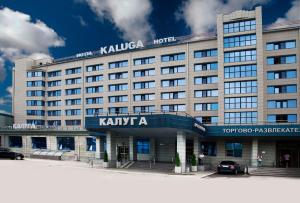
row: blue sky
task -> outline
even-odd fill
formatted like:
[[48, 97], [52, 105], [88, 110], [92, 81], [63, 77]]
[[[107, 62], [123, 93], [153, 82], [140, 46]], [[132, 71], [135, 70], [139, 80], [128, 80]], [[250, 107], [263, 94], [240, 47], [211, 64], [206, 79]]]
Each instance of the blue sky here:
[[10, 88], [12, 84], [11, 74], [14, 60], [19, 57], [26, 56], [38, 58], [48, 55], [57, 58], [73, 55], [77, 53], [98, 49], [102, 46], [138, 39], [147, 40], [154, 38], [195, 34], [211, 31], [214, 27], [216, 13], [224, 13], [239, 9], [249, 9], [261, 4], [263, 8], [263, 24], [270, 24], [285, 19], [289, 20], [300, 19], [300, 0], [205, 0], [188, 0], [182, 1], [176, 0], [62, 0], [0, 0], [0, 111], [11, 112]]

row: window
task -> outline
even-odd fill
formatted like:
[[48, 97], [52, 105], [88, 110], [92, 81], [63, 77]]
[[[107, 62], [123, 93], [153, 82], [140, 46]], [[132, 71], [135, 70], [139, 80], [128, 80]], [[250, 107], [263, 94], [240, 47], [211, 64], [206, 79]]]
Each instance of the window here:
[[45, 121], [44, 120], [34, 119], [29, 119], [25, 121], [27, 122], [27, 124], [41, 125], [41, 126], [45, 124]]
[[48, 120], [48, 125], [51, 126], [61, 126], [61, 120]]
[[69, 78], [71, 79], [66, 79], [66, 81], [65, 79], [66, 85], [79, 84], [81, 83], [81, 78]]
[[98, 82], [103, 80], [103, 75], [96, 75], [92, 76], [88, 76], [86, 77], [86, 81], [87, 83]]
[[224, 78], [237, 78], [252, 77], [256, 77], [257, 75], [257, 66], [255, 65], [244, 65], [240, 66], [230, 66], [224, 67]]
[[297, 93], [297, 85], [280, 85], [276, 86], [268, 86], [267, 89], [268, 94], [275, 94], [290, 93]]
[[52, 111], [47, 111], [47, 114], [49, 117], [54, 116], [61, 116], [61, 110], [50, 110]]
[[161, 57], [161, 61], [163, 62], [176, 61], [185, 60], [185, 53], [175, 53], [177, 54], [173, 54], [163, 55]]
[[288, 100], [268, 100], [267, 104], [268, 108], [272, 109], [276, 108], [274, 109], [287, 108], [297, 108], [297, 100], [295, 99], [290, 99]]
[[103, 70], [104, 69], [103, 64], [99, 64], [95, 65], [91, 65], [86, 67], [86, 72], [90, 72]]
[[249, 31], [251, 30], [255, 30], [256, 28], [256, 22], [253, 18], [253, 20], [240, 21], [236, 22], [224, 23], [223, 28], [224, 34], [239, 32]]
[[202, 84], [213, 84], [218, 82], [218, 77], [216, 76], [205, 76], [201, 77], [195, 77], [194, 79], [194, 83], [195, 85]]
[[194, 66], [194, 70], [195, 72], [202, 71], [212, 70], [216, 70], [218, 69], [218, 65], [215, 61], [215, 63], [207, 63], [195, 64]]
[[256, 35], [254, 34], [250, 34], [252, 35], [245, 35], [230, 37], [225, 37], [224, 40], [224, 48], [228, 48], [239, 47], [247, 46], [256, 45]]
[[127, 114], [128, 112], [128, 107], [109, 107], [108, 109], [110, 114]]
[[148, 106], [135, 106], [133, 107], [134, 111], [134, 113], [146, 113], [155, 112], [155, 107], [154, 105], [150, 105]]
[[92, 93], [99, 93], [103, 92], [103, 86], [92, 86], [90, 87], [86, 87], [86, 92], [87, 94]]
[[150, 152], [150, 143], [149, 139], [138, 139], [136, 140], [137, 154], [149, 154]]
[[153, 68], [151, 69], [147, 69], [135, 71], [132, 73], [134, 73], [134, 77], [141, 77], [150, 76], [154, 76], [155, 74], [155, 69]]
[[41, 90], [31, 90], [26, 92], [28, 97], [44, 96], [45, 96], [45, 91]]
[[271, 42], [266, 44], [266, 50], [269, 51], [284, 49], [289, 49], [296, 48], [296, 41], [294, 40], [290, 40], [292, 41], [285, 41], [275, 42]]
[[256, 50], [242, 50], [244, 51], [239, 51], [225, 52], [224, 55], [224, 63], [240, 62], [251, 61], [256, 61]]
[[66, 75], [75, 74], [81, 73], [81, 67], [75, 67], [77, 68], [66, 69], [65, 73]]
[[124, 79], [128, 78], [128, 72], [120, 72], [118, 73], [113, 73], [109, 74], [109, 80]]
[[216, 116], [199, 116], [195, 118], [200, 122], [204, 124], [217, 124], [218, 122], [218, 117]]
[[56, 97], [61, 96], [61, 90], [56, 90], [54, 91], [47, 91], [48, 95], [48, 97]]
[[9, 147], [14, 148], [22, 148], [23, 146], [22, 140], [22, 136], [9, 136]]
[[66, 89], [65, 91], [66, 95], [76, 95], [81, 94], [81, 88], [74, 88], [72, 89]]
[[153, 55], [152, 57], [148, 57], [135, 59], [133, 60], [134, 62], [135, 67], [137, 65], [151, 64], [155, 63], [155, 58]]
[[251, 112], [228, 112], [224, 113], [225, 120], [225, 124], [237, 124], [252, 123], [256, 123], [257, 121], [257, 112], [253, 112], [255, 111]]
[[27, 81], [27, 87], [45, 87], [45, 81], [38, 80], [36, 81]]
[[49, 101], [47, 102], [47, 106], [61, 106], [61, 100], [52, 100], [54, 101]]
[[29, 71], [31, 72], [27, 72], [27, 78], [38, 77], [45, 77], [45, 72], [41, 71]]
[[198, 104], [195, 104], [194, 109], [195, 107], [195, 111], [217, 111], [218, 109], [218, 103], [202, 103]]
[[95, 152], [96, 150], [96, 138], [94, 137], [87, 137], [86, 140], [86, 150], [88, 151]]
[[45, 111], [43, 110], [28, 110], [26, 111], [28, 116], [44, 116], [45, 115]]
[[31, 137], [32, 145], [32, 149], [47, 149], [47, 144], [46, 137]]
[[81, 105], [81, 99], [66, 99], [65, 102], [66, 106]]
[[95, 97], [91, 98], [86, 98], [86, 104], [102, 104], [103, 102], [103, 97]]
[[206, 156], [216, 156], [217, 154], [217, 150], [216, 143], [214, 142], [201, 142], [200, 145], [201, 152]]
[[45, 106], [45, 101], [39, 100], [27, 100], [26, 102], [27, 106]]
[[276, 115], [267, 115], [267, 121], [270, 123], [296, 123], [297, 121], [297, 114], [278, 114]]
[[153, 93], [149, 94], [138, 94], [134, 95], [134, 101], [148, 101], [155, 100], [155, 94]]
[[253, 93], [257, 93], [257, 81], [237, 81], [235, 82], [226, 82], [224, 83], [225, 87], [225, 94], [238, 94]]
[[226, 144], [225, 142], [225, 146], [226, 156], [235, 157], [242, 157], [243, 147], [244, 146], [240, 143], [227, 142]]
[[58, 71], [52, 71], [47, 73], [49, 78], [54, 77], [62, 76], [61, 75], [61, 70], [56, 70]]
[[179, 78], [181, 79], [175, 79], [165, 80], [161, 80], [161, 86], [164, 87], [171, 87], [178, 86], [182, 86], [186, 85], [185, 79], [183, 78]]
[[164, 100], [180, 99], [182, 99], [186, 97], [186, 95], [184, 91], [179, 91], [181, 92], [165, 92], [161, 93], [161, 99]]
[[161, 74], [163, 75], [168, 74], [183, 73], [185, 72], [185, 66], [173, 66], [171, 67], [162, 67], [161, 70]]
[[67, 126], [77, 126], [81, 125], [81, 120], [65, 120], [66, 127]]
[[120, 68], [124, 67], [128, 67], [128, 60], [123, 60], [125, 61], [110, 62], [109, 65], [109, 69]]
[[111, 103], [126, 102], [128, 101], [128, 96], [126, 95], [120, 95], [116, 96], [110, 96], [108, 97], [109, 99], [110, 104]]
[[75, 141], [74, 137], [57, 137], [57, 148], [58, 150], [62, 150], [66, 151], [75, 150]]
[[61, 86], [61, 80], [58, 80], [54, 81], [50, 81], [46, 84], [48, 84], [48, 88], [49, 87]]
[[297, 78], [297, 71], [295, 70], [285, 70], [283, 71], [268, 71], [267, 74], [267, 78], [268, 80], [285, 79]]
[[134, 89], [144, 89], [155, 88], [155, 81], [146, 81], [144, 82], [135, 82], [133, 83]]
[[209, 50], [194, 51], [194, 58], [199, 58], [210, 57], [217, 56], [217, 49], [207, 49]]
[[194, 97], [197, 98], [213, 97], [217, 97], [218, 95], [218, 90], [198, 90], [194, 91]]
[[176, 104], [172, 105], [161, 105], [161, 111], [166, 112], [182, 112], [186, 111], [186, 107], [185, 104]]
[[113, 85], [109, 85], [108, 88], [109, 86], [109, 90], [110, 92], [119, 91], [123, 91], [128, 90], [128, 84], [117, 84]]
[[101, 113], [103, 113], [103, 109], [101, 108], [87, 108], [86, 111], [86, 115], [90, 116], [93, 115], [97, 115]]
[[295, 64], [296, 62], [296, 55], [289, 55], [287, 56], [281, 56], [267, 57], [267, 64], [269, 65], [284, 64]]
[[81, 115], [81, 109], [67, 109], [66, 111], [65, 109], [65, 114], [66, 116], [70, 116]]
[[244, 109], [257, 108], [257, 97], [233, 97], [229, 98], [225, 98], [224, 100], [225, 104], [225, 109]]

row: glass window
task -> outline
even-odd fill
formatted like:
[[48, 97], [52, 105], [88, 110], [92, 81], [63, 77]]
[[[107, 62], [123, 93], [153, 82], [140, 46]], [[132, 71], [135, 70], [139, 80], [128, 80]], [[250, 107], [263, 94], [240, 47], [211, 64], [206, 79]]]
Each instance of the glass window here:
[[225, 146], [226, 156], [235, 157], [242, 157], [243, 147], [244, 146], [240, 143], [239, 143], [227, 142], [229, 143], [225, 143]]
[[223, 28], [224, 35], [225, 34], [239, 32], [249, 31], [251, 30], [255, 30], [256, 28], [256, 21], [254, 20], [248, 20], [244, 21], [240, 21], [236, 22], [224, 23]]
[[74, 137], [57, 137], [57, 149], [60, 150], [67, 150], [65, 151], [75, 150], [75, 142]]
[[257, 75], [257, 66], [255, 65], [244, 65], [240, 66], [228, 66], [224, 67], [224, 78], [235, 78], [252, 77], [256, 77]]
[[47, 141], [46, 137], [31, 137], [32, 145], [32, 149], [47, 149], [47, 143], [46, 139]]
[[138, 139], [136, 140], [137, 154], [150, 154], [150, 143], [149, 139]]
[[206, 156], [216, 156], [217, 154], [217, 150], [216, 143], [214, 142], [201, 142], [200, 145], [201, 152]]
[[256, 111], [250, 112], [225, 112], [224, 114], [225, 120], [225, 124], [235, 124], [252, 123], [256, 123], [257, 121], [257, 113]]
[[162, 55], [161, 57], [161, 61], [164, 62], [174, 61], [185, 60], [185, 53], [175, 53], [177, 54]]
[[23, 146], [22, 140], [22, 136], [11, 136], [7, 137], [9, 138], [9, 147], [14, 148], [22, 148]]
[[89, 151], [95, 152], [96, 150], [96, 138], [94, 137], [88, 137], [87, 136], [86, 141], [87, 146], [86, 144], [86, 150]]

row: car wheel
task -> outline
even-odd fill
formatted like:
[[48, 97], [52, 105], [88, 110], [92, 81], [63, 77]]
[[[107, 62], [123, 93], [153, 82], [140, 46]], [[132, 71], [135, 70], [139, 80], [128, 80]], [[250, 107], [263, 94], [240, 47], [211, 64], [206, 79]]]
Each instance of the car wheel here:
[[21, 156], [17, 156], [16, 159], [17, 160], [22, 160], [22, 157]]

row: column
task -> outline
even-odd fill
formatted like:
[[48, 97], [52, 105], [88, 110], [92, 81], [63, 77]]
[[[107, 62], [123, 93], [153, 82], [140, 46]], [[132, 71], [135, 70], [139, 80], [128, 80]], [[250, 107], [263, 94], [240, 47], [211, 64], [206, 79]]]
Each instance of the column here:
[[134, 159], [134, 140], [133, 136], [129, 136], [129, 157], [130, 161], [133, 161]]
[[196, 135], [193, 140], [193, 152], [196, 157], [196, 160], [198, 166], [198, 162], [199, 150], [199, 139]]
[[107, 150], [109, 166], [111, 167], [115, 167], [116, 163], [116, 148], [115, 141], [113, 135], [109, 130], [106, 134], [106, 140]]
[[150, 151], [151, 157], [149, 158], [156, 159], [155, 152], [155, 138], [151, 137], [153, 138], [150, 138]]
[[179, 155], [180, 160], [181, 164], [182, 172], [185, 172], [186, 170], [186, 134], [182, 131], [177, 131], [177, 152]]
[[258, 150], [258, 141], [257, 139], [253, 139], [252, 143], [251, 154], [251, 165], [252, 167], [256, 167], [258, 166], [257, 162]]
[[96, 137], [96, 148], [95, 157], [96, 159], [100, 159], [101, 147], [100, 143], [101, 141], [100, 137]]

